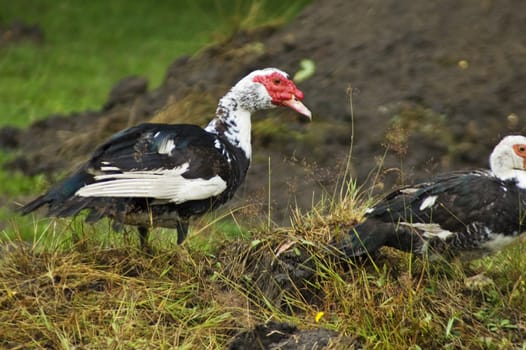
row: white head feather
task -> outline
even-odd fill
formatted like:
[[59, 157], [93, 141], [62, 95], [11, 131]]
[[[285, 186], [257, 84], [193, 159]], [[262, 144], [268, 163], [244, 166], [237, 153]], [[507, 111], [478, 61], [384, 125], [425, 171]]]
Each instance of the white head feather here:
[[[490, 156], [490, 166], [493, 173], [500, 179], [505, 180], [515, 179], [517, 182], [517, 186], [526, 189], [526, 137], [519, 135], [505, 136], [494, 149]], [[517, 154], [517, 147], [524, 147], [524, 155]]]
[[276, 105], [272, 103], [272, 98], [263, 84], [254, 81], [254, 77], [269, 75], [274, 73], [278, 73], [288, 80], [288, 74], [276, 68], [264, 68], [266, 69], [255, 70], [243, 78], [233, 86], [229, 93], [235, 98], [241, 108], [251, 112], [259, 110], [271, 109], [276, 107]]
[[[223, 131], [225, 136], [232, 144], [241, 148], [249, 160], [251, 156], [251, 113], [260, 110], [272, 109], [279, 105], [283, 105], [293, 109], [309, 117], [310, 119], [310, 112], [299, 100], [302, 100], [303, 93], [296, 88], [294, 84], [288, 86], [291, 92], [290, 101], [283, 101], [280, 99], [276, 102], [266, 86], [261, 82], [266, 78], [272, 80], [275, 75], [279, 75], [278, 79], [288, 81], [288, 74], [276, 68], [264, 68], [266, 69], [255, 70], [243, 78], [231, 88], [229, 92], [220, 100], [216, 112], [216, 116], [208, 125], [205, 129], [209, 132], [216, 133], [221, 130], [226, 126], [228, 129]], [[301, 96], [298, 100], [297, 96], [298, 92]]]

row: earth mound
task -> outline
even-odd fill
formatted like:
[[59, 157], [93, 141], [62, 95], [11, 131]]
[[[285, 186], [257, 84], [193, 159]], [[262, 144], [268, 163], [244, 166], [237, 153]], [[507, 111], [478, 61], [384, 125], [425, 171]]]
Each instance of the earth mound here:
[[228, 41], [207, 49], [195, 57], [181, 57], [168, 67], [164, 84], [148, 91], [147, 81], [139, 76], [126, 78], [117, 84], [100, 110], [82, 112], [67, 116], [51, 116], [24, 130], [0, 131], [0, 144], [21, 150], [20, 156], [7, 166], [31, 174], [44, 172], [52, 175], [71, 168], [87, 157], [95, 147], [112, 133], [131, 125], [150, 120], [169, 122], [190, 122], [203, 125], [213, 114], [217, 100], [239, 77], [256, 68], [274, 65], [291, 73], [298, 71], [302, 60], [307, 59], [315, 64], [314, 74], [298, 84], [305, 93], [305, 103], [314, 113], [313, 124], [303, 124], [290, 112], [278, 111], [254, 118], [254, 161], [244, 188], [239, 193], [239, 200], [260, 203], [266, 209], [269, 175], [271, 170], [271, 193], [274, 221], [288, 223], [288, 208], [293, 205], [309, 209], [315, 199], [339, 185], [352, 143], [351, 174], [360, 183], [375, 183], [381, 192], [396, 184], [423, 178], [436, 173], [459, 168], [486, 167], [489, 152], [503, 135], [526, 132], [526, 100], [522, 94], [526, 89], [526, 68], [523, 63], [526, 22], [526, 3], [518, 0], [503, 0], [498, 2], [462, 1], [421, 2], [320, 0], [312, 2], [291, 22], [282, 28], [262, 28], [256, 31], [239, 33]]

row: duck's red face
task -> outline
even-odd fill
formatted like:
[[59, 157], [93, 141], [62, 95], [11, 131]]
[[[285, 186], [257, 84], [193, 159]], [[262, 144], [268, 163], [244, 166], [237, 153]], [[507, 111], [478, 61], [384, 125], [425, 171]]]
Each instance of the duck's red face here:
[[512, 146], [515, 154], [523, 159], [523, 169], [526, 170], [526, 144], [515, 144]]
[[298, 89], [294, 83], [294, 82], [278, 72], [271, 72], [273, 73], [262, 75], [258, 75], [253, 78], [253, 81], [264, 85], [272, 100], [272, 104], [286, 106], [311, 119], [311, 111], [301, 103], [304, 97], [303, 92]]

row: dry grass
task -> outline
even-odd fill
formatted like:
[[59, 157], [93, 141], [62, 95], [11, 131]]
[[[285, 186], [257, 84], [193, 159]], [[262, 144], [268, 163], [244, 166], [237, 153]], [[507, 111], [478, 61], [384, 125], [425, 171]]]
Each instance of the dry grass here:
[[[358, 262], [341, 259], [328, 244], [337, 235], [343, 234], [363, 216], [364, 210], [371, 202], [371, 189], [357, 187], [348, 175], [351, 166], [347, 166], [337, 191], [313, 206], [309, 212], [293, 211], [290, 227], [273, 227], [264, 220], [249, 232], [237, 224], [236, 217], [251, 208], [241, 208], [236, 212], [212, 219], [208, 216], [194, 226], [194, 232], [182, 246], [176, 246], [173, 235], [157, 230], [152, 240], [154, 254], [149, 255], [138, 250], [135, 235], [116, 234], [102, 224], [96, 227], [84, 226], [78, 220], [53, 222], [48, 225], [35, 225], [34, 242], [25, 244], [21, 239], [13, 239], [0, 250], [0, 347], [15, 349], [49, 348], [66, 349], [112, 349], [149, 348], [212, 349], [225, 348], [237, 333], [268, 321], [289, 322], [303, 329], [327, 328], [370, 349], [526, 349], [526, 261], [524, 240], [494, 256], [469, 262], [460, 258], [452, 261], [430, 261], [385, 248], [376, 259]], [[234, 218], [234, 227], [219, 225], [227, 215]], [[483, 271], [486, 283], [476, 283], [470, 278]], [[350, 343], [334, 340], [331, 348], [348, 348]], [[10, 230], [18, 231], [14, 221]]]
[[[345, 234], [350, 226], [362, 217], [365, 209], [371, 202], [371, 189], [357, 187], [349, 177], [351, 160], [350, 155], [338, 190], [317, 204], [308, 212], [294, 211], [290, 227], [271, 228], [270, 219], [249, 233], [235, 224], [236, 234], [226, 234], [231, 228], [205, 223], [209, 217], [194, 225], [194, 232], [181, 247], [175, 245], [173, 235], [164, 235], [162, 230], [156, 231], [152, 240], [154, 254], [149, 255], [137, 249], [137, 239], [114, 233], [102, 224], [93, 228], [79, 224], [79, 220], [35, 225], [34, 240], [31, 244], [15, 238], [0, 248], [0, 347], [14, 349], [107, 349], [149, 348], [154, 349], [225, 349], [234, 335], [261, 323], [271, 321], [289, 322], [305, 329], [325, 328], [349, 337], [369, 349], [526, 349], [526, 244], [524, 240], [493, 256], [469, 262], [460, 258], [452, 261], [431, 261], [388, 249], [375, 259], [358, 262], [341, 259], [328, 244], [336, 235]], [[487, 283], [473, 283], [471, 277], [483, 271]], [[344, 348], [336, 339], [331, 348]], [[15, 221], [7, 230], [18, 231]], [[404, 139], [396, 144], [403, 148]], [[238, 208], [240, 213], [251, 208]]]
[[[356, 191], [351, 191], [340, 201], [329, 200], [307, 213], [296, 213], [291, 227], [252, 232], [251, 237], [226, 240], [205, 249], [194, 242], [213, 228], [204, 229], [181, 247], [164, 243], [162, 237], [154, 240], [155, 252], [151, 257], [136, 249], [136, 242], [128, 242], [119, 237], [102, 243], [100, 238], [90, 238], [89, 228], [70, 227], [65, 230], [86, 231], [74, 244], [64, 244], [59, 227], [49, 226], [47, 232], [35, 232], [35, 236], [48, 235], [29, 245], [16, 240], [4, 247], [0, 255], [0, 347], [16, 349], [46, 348], [69, 349], [100, 349], [156, 348], [207, 349], [225, 348], [231, 338], [239, 331], [270, 320], [291, 322], [305, 329], [324, 327], [357, 338], [366, 348], [397, 349], [405, 348], [418, 349], [525, 349], [526, 325], [525, 241], [494, 256], [468, 264], [459, 260], [432, 262], [414, 258], [407, 254], [386, 250], [376, 261], [359, 264], [339, 261], [326, 245], [336, 232], [335, 228], [348, 226], [361, 216], [365, 199], [355, 195]], [[495, 283], [467, 287], [465, 278], [483, 271]]]

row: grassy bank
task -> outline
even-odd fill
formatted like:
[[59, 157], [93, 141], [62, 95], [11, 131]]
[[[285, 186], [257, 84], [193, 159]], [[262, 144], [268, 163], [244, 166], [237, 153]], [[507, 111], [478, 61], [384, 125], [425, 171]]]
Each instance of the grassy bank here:
[[[115, 234], [107, 227], [99, 226], [95, 228], [81, 225], [78, 220], [72, 224], [61, 223], [35, 230], [35, 242], [24, 244], [17, 240], [3, 248], [0, 257], [0, 280], [3, 290], [0, 294], [0, 347], [17, 349], [101, 349], [225, 349], [234, 335], [258, 323], [272, 321], [288, 322], [304, 329], [328, 328], [348, 337], [344, 345], [335, 339], [331, 349], [349, 349], [353, 342], [367, 349], [525, 349], [526, 322], [525, 241], [493, 256], [469, 263], [460, 260], [432, 262], [387, 249], [373, 262], [358, 265], [336, 261], [324, 247], [337, 225], [357, 217], [361, 203], [346, 198], [327, 206], [318, 206], [311, 212], [298, 215], [293, 227], [274, 230], [253, 227], [243, 238], [214, 236], [212, 245], [202, 243], [214, 230], [209, 227], [201, 235], [193, 235], [180, 247], [166, 240], [169, 233], [157, 232], [152, 242], [154, 249], [152, 256], [139, 251], [135, 236]], [[474, 277], [482, 271], [484, 277]]]

